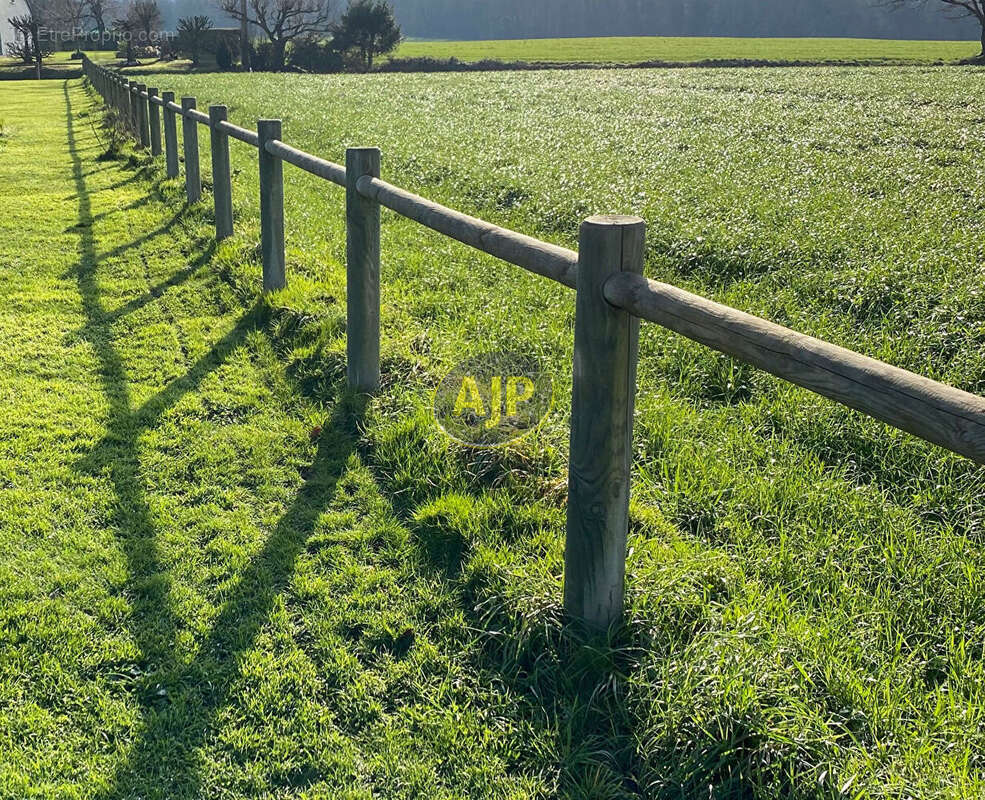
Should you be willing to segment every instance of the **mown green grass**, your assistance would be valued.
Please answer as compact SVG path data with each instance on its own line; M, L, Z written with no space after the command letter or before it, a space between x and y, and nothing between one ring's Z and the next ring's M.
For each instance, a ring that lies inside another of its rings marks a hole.
M183 209L177 184L151 184L143 159L100 160L108 142L96 109L78 84L47 81L0 85L10 138L0 156L4 209L0 222L0 330L6 342L0 360L0 694L0 796L49 798L346 797L525 797L549 791L557 778L524 749L547 753L559 745L556 733L528 715L521 699L485 665L480 642L469 634L454 587L428 559L380 491L359 450L361 403L343 394L338 374L315 384L281 357L279 331L292 317L258 300L255 269L239 263L237 249L215 248L203 209ZM331 358L312 362L331 370Z
M0 381L12 408L0 424L3 501L3 623L0 787L63 796L794 797L972 797L983 791L982 472L925 444L648 326L643 329L629 569L630 613L611 650L586 651L561 625L560 596L572 305L570 292L384 215L383 392L364 409L344 395L344 245L341 191L287 167L289 289L258 302L255 152L233 142L238 236L209 257L205 209L182 212L172 227L178 250L157 229L180 209L180 187L120 164L92 161L101 149L75 116L75 162L65 147L65 112L50 112L41 139L18 135L48 105L26 96L0 166L16 210L0 229L6 339ZM228 104L235 122L282 115L286 141L339 161L347 144L381 145L386 178L464 210L572 246L581 217L604 211L639 213L650 223L647 273L973 391L985 392L980 71L807 69L340 77L162 76L162 87ZM558 408L536 436L504 451L474 451L445 439L429 414L430 390L460 358L498 346L536 354L555 372ZM42 145L49 155L33 173L17 166ZM74 112L89 110L73 87Z
M534 713L573 735L559 774L566 791L607 796L693 793L832 796L970 796L982 790L982 472L934 448L648 326L642 344L630 582L632 609L618 680L572 717L578 696L557 683L571 668L558 641L567 403L572 321L571 293L476 254L388 215L384 225L384 393L368 411L371 472L458 587L463 610ZM648 71L450 76L183 78L170 83L180 92L230 104L232 117L247 125L262 116L283 116L287 141L338 161L347 145L381 145L386 176L400 185L491 220L573 246L581 218L596 212L640 213L649 223L648 274L978 393L985 391L980 70L915 68L906 70ZM475 453L446 442L428 415L429 391L447 368L466 355L501 346L541 354L557 376L559 408L537 438L500 454ZM324 297L341 298L342 285L326 275L343 257L341 192L290 169L287 174L290 288L276 300L298 320L289 360L341 352L341 337ZM255 155L237 147L236 203L246 243L255 239Z
M45 78L61 78L77 76L81 76L81 61L71 59L71 53L67 51L58 51L45 58L43 62L43 74ZM35 74L34 64L26 65L20 60L0 55L0 79L32 79ZM114 53L106 51L90 51L85 53L92 61L107 61L113 58Z
M614 37L469 41L407 41L395 52L395 57L408 58L429 57L443 59L454 58L469 62L490 59L508 61L551 62L634 63L653 61L688 63L723 60L830 63L922 63L959 61L977 56L981 48L977 43L964 41L920 41L840 38L739 38L717 37Z

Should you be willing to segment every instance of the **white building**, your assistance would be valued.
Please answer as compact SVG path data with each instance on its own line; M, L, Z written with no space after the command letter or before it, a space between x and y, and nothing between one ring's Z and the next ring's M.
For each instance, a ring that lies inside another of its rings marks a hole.
M0 0L0 55L6 55L7 44L13 41L15 36L14 31L9 22L9 18L26 15L29 13L25 0Z

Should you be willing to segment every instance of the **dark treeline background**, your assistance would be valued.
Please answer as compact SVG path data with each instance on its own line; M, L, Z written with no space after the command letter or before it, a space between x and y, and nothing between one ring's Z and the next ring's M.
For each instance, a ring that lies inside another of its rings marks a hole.
M688 36L870 37L909 39L979 39L976 25L967 20L955 20L940 12L944 5L933 0L925 8L894 11L876 5L876 0L391 0L405 35L414 38L465 39L643 35ZM208 13L220 27L235 25L210 0L158 0L168 29L175 29L179 17ZM341 12L347 0L334 0L337 12Z
M975 25L966 20L954 20L939 12L944 6L934 0L924 9L893 11L875 5L873 0L391 0L406 36L422 38L465 39L640 35L697 36L858 37L913 39L979 39Z

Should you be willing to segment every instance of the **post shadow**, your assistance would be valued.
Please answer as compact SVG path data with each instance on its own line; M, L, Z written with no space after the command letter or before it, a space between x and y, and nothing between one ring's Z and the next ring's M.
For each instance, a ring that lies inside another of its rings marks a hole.
M83 331L96 353L100 384L110 407L106 436L75 466L76 470L108 475L117 499L110 521L126 556L133 607L131 632L140 651L137 696L143 728L125 760L116 770L101 798L127 798L145 791L148 780L196 794L198 782L196 752L204 741L215 716L230 696L242 658L251 648L277 597L289 582L296 561L322 512L333 500L336 485L358 440L358 426L366 406L363 398L349 394L338 399L301 488L262 548L241 574L232 595L226 599L209 634L190 663L180 665L174 657L174 642L180 623L171 610L169 580L160 558L157 532L140 469L139 438L187 393L193 391L244 342L249 333L262 329L267 310L256 304L240 321L182 376L135 409L132 402L124 361L113 345L112 324L121 314L104 310L96 273L100 262L141 244L149 236L99 255L93 224L93 215L73 126L71 100L66 82L64 91L68 118L68 143L78 200L79 262L69 274L76 278L86 320ZM181 714L170 713L162 704L181 703ZM163 285L181 280L183 270ZM206 254L192 270L209 261ZM159 689L164 687L168 700L163 701Z

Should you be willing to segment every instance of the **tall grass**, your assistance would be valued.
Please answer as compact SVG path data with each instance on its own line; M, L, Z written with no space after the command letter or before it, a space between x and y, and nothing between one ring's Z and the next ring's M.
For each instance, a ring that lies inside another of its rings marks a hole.
M518 770L557 769L558 785L573 796L971 797L984 791L985 713L982 472L955 457L648 325L642 336L629 574L630 622L611 650L585 654L562 632L559 606L573 303L569 292L387 216L383 234L384 391L369 407L360 440L371 474L440 580L451 583L461 615L432 623L457 629L484 680L501 681L542 731ZM380 145L387 180L487 219L572 246L580 219L596 212L639 213L649 224L646 274L974 392L985 392L982 87L980 70L915 68L903 70L634 71L451 76L211 76L167 77L165 85L206 102L227 102L235 122L282 116L287 142L338 162L350 145ZM315 395L335 379L342 359L342 193L325 183L287 171L289 288L274 299L280 354ZM551 420L534 438L500 452L474 451L445 439L429 414L429 394L445 370L464 357L499 347L537 354L554 372L560 402ZM235 189L244 254L256 236L256 153L234 145ZM255 269L230 256L225 268L245 287L256 282ZM610 680L596 681L600 659Z

